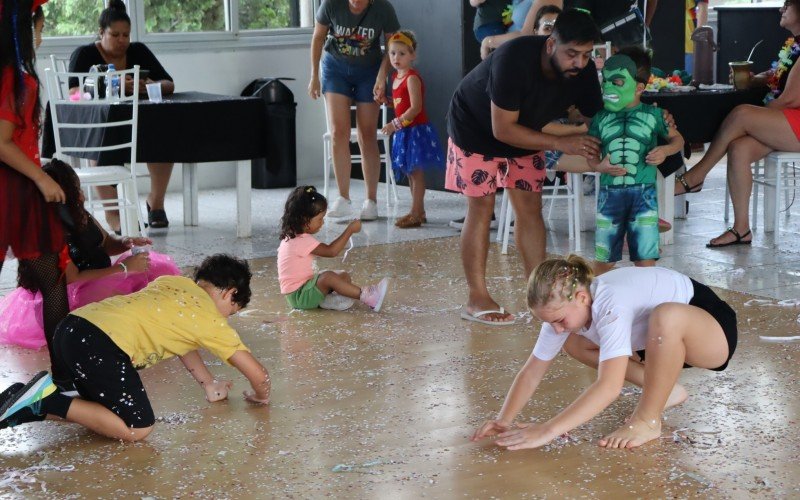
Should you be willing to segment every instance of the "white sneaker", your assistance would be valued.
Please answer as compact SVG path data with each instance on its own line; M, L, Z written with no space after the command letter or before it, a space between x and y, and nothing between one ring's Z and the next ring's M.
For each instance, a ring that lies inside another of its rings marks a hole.
M340 196L329 206L326 217L330 218L353 218L352 202Z
M319 307L323 309L341 311L347 310L351 308L355 302L355 300L345 296L340 295L335 292L330 292L320 304Z
M360 215L360 219L363 221L372 221L378 219L378 213L377 204L374 200L366 199L363 204Z

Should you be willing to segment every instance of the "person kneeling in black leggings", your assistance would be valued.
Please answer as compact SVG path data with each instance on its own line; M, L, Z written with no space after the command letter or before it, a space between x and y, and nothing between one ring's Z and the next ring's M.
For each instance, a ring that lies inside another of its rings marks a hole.
M268 372L241 341L236 331L228 325L227 318L244 308L249 302L251 273L247 262L220 253L205 259L195 273L194 280L179 276L164 276L155 280L144 289L131 295L113 297L75 310L57 326L54 340L57 355L73 376L80 397L72 398L58 391L47 371L40 372L27 384L14 384L0 394L0 429L43 419L49 416L80 424L103 436L128 441L138 441L149 435L155 422L153 410L137 370L149 367L166 358L178 356L192 375L204 389L209 403L226 399L233 382L214 380L197 351L202 347L235 367L248 379L253 390L244 392L245 400L255 404L268 405L271 386Z

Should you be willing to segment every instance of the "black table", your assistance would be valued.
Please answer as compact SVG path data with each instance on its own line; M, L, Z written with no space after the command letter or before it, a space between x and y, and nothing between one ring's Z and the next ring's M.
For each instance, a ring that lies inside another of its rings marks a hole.
M167 96L160 104L142 100L139 104L137 147L137 162L171 162L183 164L184 225L198 225L198 205L197 162L237 161L237 237L249 237L252 231L251 210L251 159L266 157L264 140L266 128L264 102L260 98L216 95L198 92L182 92ZM92 123L122 121L131 118L132 108L131 103L110 103L99 101L97 105L58 105L59 120L66 123ZM122 126L104 129L80 130L62 130L61 141L63 146L107 146L125 142L124 136L129 134ZM83 157L95 160L101 165L122 164L130 155L123 150L88 154ZM44 126L42 157L52 157L55 149L52 125L48 111Z
M668 110L674 117L677 128L687 143L707 143L711 141L724 119L733 108L741 104L761 105L767 90L766 88L756 88L741 91L731 90L698 90L690 92L665 92L653 93L647 92L642 94L641 101L650 104L656 102L658 106Z

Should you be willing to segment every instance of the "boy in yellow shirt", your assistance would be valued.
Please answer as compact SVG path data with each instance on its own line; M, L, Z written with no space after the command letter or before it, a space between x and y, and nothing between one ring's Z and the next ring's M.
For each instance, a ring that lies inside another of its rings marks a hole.
M253 390L244 392L245 399L252 403L266 405L269 401L271 385L268 372L241 341L236 331L228 325L227 318L245 307L250 299L250 271L247 262L219 253L205 259L195 273L194 280L179 276L160 277L138 293L113 297L75 310L58 325L54 338L55 351L72 374L80 397L73 398L59 392L47 372L40 372L27 385L16 384L0 394L0 429L53 416L80 424L104 436L129 441L139 441L151 433L155 420L153 410L137 371L177 355L204 390L209 402L226 399L233 382L214 380L197 351L202 347L239 370L251 384Z

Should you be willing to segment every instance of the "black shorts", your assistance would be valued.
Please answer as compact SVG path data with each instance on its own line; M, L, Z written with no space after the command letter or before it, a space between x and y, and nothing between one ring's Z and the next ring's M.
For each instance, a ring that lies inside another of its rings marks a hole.
M131 428L144 428L152 426L155 422L154 413L141 380L128 355L124 352L100 329L88 320L69 314L57 327L54 337L55 351L65 367L71 374L80 395L84 399L99 403L117 415Z
M720 366L711 370L715 371L721 371L725 370L736 349L738 338L738 331L735 311L725 302L716 295L709 287L690 278L692 284L694 289L694 294L689 304L697 307L709 313L718 323L722 327L728 346L729 350L727 360ZM644 349L636 352L644 362L646 352ZM684 364L684 368L691 368L691 365Z

